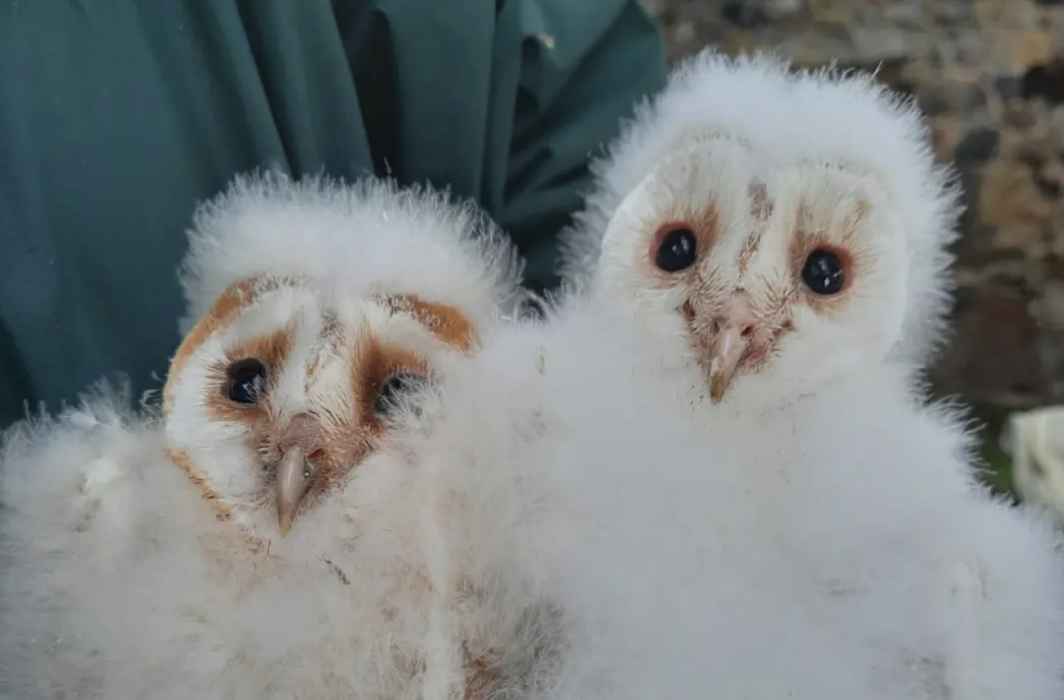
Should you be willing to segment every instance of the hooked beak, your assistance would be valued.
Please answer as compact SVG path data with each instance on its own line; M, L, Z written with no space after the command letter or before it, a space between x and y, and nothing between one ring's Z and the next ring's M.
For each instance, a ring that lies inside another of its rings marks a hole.
M709 370L711 388L710 395L713 403L720 403L727 389L730 385L748 345L748 339L743 337L741 329L734 327L728 327L720 330L711 346Z
M739 369L748 355L757 322L749 297L744 293L740 292L731 297L718 311L710 324L710 336L707 343L701 344L704 349L708 349L708 357L702 357L708 368L710 383L710 397L714 404L720 403Z
M277 468L275 489L279 528L282 538L290 532L292 520L313 481L313 469L302 447L294 446L285 452Z

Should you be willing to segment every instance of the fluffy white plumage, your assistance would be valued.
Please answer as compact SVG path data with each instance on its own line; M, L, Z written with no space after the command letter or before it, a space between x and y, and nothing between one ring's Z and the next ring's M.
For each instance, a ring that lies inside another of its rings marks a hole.
M520 626L533 631L544 651L521 680L540 699L681 697L906 698L1059 698L1063 572L1050 525L991 498L977 485L969 467L967 437L948 408L916 406L902 371L892 368L851 378L779 411L711 407L707 388L692 387L693 368L668 360L646 339L600 303L567 308L543 327L516 329L491 339L476 361L450 377L447 398L466 410L448 412L438 428L435 454L462 455L457 436L479 436L456 469L433 459L427 463L453 489L447 518L454 568L481 590L480 606L457 624L478 625L463 637L499 640L486 656L506 658Z
M686 65L613 154L619 172L603 171L603 179L616 183L610 210L599 263L579 294L563 299L546 321L498 329L473 360L450 373L411 446L445 506L434 512L451 553L450 571L477 595L475 612L452 622L479 627L462 638L500 640L485 656L504 658L519 616L545 649L521 679L537 699L711 697L898 700L1052 700L1064 694L1064 569L1058 536L1046 519L998 501L976 480L962 415L944 404L926 404L912 365L935 342L947 300L946 269L953 195L944 172L934 169L916 109L894 101L868 78L824 73L787 75L786 65L764 58L729 60L709 53ZM825 250L834 255L846 282L818 295L804 279L811 258ZM655 262L668 247L670 271ZM731 357L723 375L711 360ZM686 230L683 246L668 236Z
M355 285L403 289L406 294L423 294L464 310L475 324L494 321L500 308L507 309L524 298L517 284L520 270L513 250L485 215L472 204L452 204L442 193L415 187L402 189L370 178L345 187L321 177L292 181L276 172L239 178L225 193L203 204L195 214L189 249L180 274L189 308L181 326L182 334L207 312L209 307L234 281L256 277L280 276L346 280ZM381 243L367 244L367 238Z
M441 377L473 350L482 334L518 296L515 255L498 233L472 210L448 206L441 196L368 181L349 188L318 179L297 183L271 175L243 179L199 213L184 277L192 316L200 316L174 358L161 412L152 407L137 415L125 409L129 397L104 389L73 410L16 425L3 438L0 469L0 698L127 698L423 698L434 673L464 678L466 660L450 639L440 635L435 606L448 600L426 584L433 566L433 543L419 528L435 497L400 456L381 449L393 424L411 417L405 385L394 377Z

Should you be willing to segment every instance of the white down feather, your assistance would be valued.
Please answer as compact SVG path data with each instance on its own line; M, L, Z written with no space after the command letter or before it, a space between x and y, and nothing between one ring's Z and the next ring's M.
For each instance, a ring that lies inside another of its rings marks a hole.
M775 411L713 411L682 358L669 356L608 302L572 302L545 323L512 328L492 336L478 359L451 377L420 449L430 453L425 472L451 507L444 519L454 568L476 592L460 621L468 637L493 641L505 698L514 688L544 700L668 697L791 698L806 700L884 699L1051 700L1064 694L1064 574L1059 539L1048 521L995 499L977 482L969 458L969 439L959 413L944 405L923 405L900 367L869 369L809 399Z

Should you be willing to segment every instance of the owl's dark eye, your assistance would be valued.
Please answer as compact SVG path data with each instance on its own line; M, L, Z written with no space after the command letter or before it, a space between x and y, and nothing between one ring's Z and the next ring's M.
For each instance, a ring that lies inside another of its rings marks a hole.
M375 402L374 409L377 414L387 414L393 411L402 401L402 397L422 387L427 380L424 375L413 372L399 372L386 379Z
M805 262L801 273L804 284L815 294L827 296L839 293L843 288L845 281L845 268L838 255L828 250L818 249L810 253Z
M236 403L248 405L256 404L260 399L265 387L266 375L266 369L263 363L258 360L252 358L238 361L230 365L227 370L228 379L225 389L227 397Z
M666 232L661 238L654 260L656 266L664 272L675 273L690 267L697 260L697 241L693 232L689 228L677 227Z

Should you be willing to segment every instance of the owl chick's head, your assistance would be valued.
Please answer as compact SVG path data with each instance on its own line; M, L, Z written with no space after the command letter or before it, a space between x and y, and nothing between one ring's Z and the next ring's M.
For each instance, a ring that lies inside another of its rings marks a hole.
M199 211L183 276L191 313L199 314L174 357L164 394L166 428L172 456L220 510L261 532L275 526L286 535L295 518L347 484L381 444L396 412L409 408L404 398L476 349L480 334L518 297L516 259L507 242L474 210L448 205L441 196L424 191L401 191L375 180L348 187L318 179L294 183L276 175L239 180L228 193Z
M611 295L627 295L644 317L675 331L704 366L716 402L740 383L775 397L804 393L862 361L919 361L938 340L949 297L947 245L954 237L955 195L947 173L934 166L919 114L865 77L824 72L789 73L786 64L763 58L731 60L709 53L684 67L615 154L618 181L630 176L603 237L593 283Z
M697 261L685 274L700 268L700 288L745 287L751 296L734 301L735 314L767 314L765 333L796 337L813 329L797 325L804 313L792 304L790 324L785 324L773 296L784 293L780 269L791 269L789 300L798 303L806 293L797 251L817 240L833 252L810 260L808 274L826 275L839 268L845 289L804 306L827 324L827 308L840 337L819 335L825 352L849 334L889 345L889 357L908 364L924 364L943 339L952 283L948 272L959 207L952 171L935 165L926 126L918 110L865 75L829 70L793 71L786 62L761 55L733 59L708 50L680 65L661 94L641 108L603 160L596 164L597 186L577 227L567 233L567 276L579 282L631 289L638 297L658 266L646 256L652 241L667 226L688 227L695 236ZM900 313L900 325L873 329L861 313L872 313L889 325ZM691 298L691 310L716 303L700 294ZM639 264L649 265L645 275L635 275ZM710 318L695 322L708 328L716 321Z

